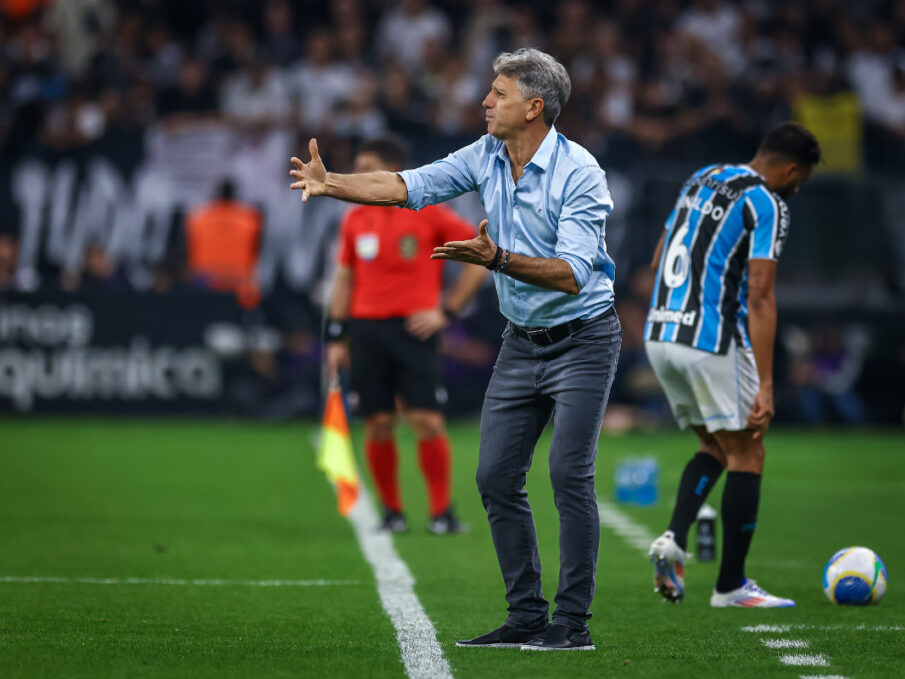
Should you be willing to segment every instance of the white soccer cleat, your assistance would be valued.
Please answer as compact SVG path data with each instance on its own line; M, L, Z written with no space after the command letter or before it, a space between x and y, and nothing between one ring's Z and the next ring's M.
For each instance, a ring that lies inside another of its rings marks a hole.
M723 608L728 607L761 608L772 608L795 607L797 603L790 599L775 596L762 589L754 580L746 579L741 587L726 593L720 593L714 590L710 600L711 607Z
M655 591L661 594L665 600L674 603L680 602L684 597L684 563L687 556L686 552L680 548L676 542L672 531L666 531L652 543L649 552L650 560L654 567L654 578Z

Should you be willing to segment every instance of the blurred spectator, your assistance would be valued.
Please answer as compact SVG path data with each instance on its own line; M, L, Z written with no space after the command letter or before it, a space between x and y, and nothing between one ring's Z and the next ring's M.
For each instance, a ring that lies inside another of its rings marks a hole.
M410 75L422 72L424 51L428 43L436 43L445 48L452 35L452 29L449 19L440 9L431 6L424 0L401 0L390 8L381 20L378 28L377 43L378 53L383 59L398 62Z
M167 27L163 23L155 22L145 27L144 48L146 58L145 71L145 76L151 80L157 88L165 89L176 86L180 78L180 67L183 57L183 49L174 39Z
M351 91L347 92L341 104L337 106L336 115L332 123L332 133L338 137L349 138L356 140L369 140L384 134L387 128L386 117L377 105L377 90L378 84L375 78L367 74L363 73L354 78L355 84Z
M186 236L188 256L188 268L196 283L207 289L234 292L241 304L249 308L257 305L260 300L256 274L261 235L261 219L257 209L235 200L233 184L224 181L218 192L218 198L191 211L186 220Z
M119 269L114 260L101 243L93 239L85 249L81 271L62 271L60 278L60 288L67 292L74 292L105 293L128 290L130 285Z
M486 93L486 80L479 79L470 72L465 58L457 54L448 54L444 52L438 68L433 74L432 90L433 94L433 126L440 132L448 135L481 132L483 127L480 104Z
M503 50L503 41L517 13L500 0L471 0L469 8L461 34L461 57L467 60L467 68L474 77L482 79L488 76L488 66L496 55ZM527 7L522 12L528 13ZM527 46L531 43L523 43Z
M179 76L177 86L165 89L161 92L158 103L158 113L162 116L169 116L171 121L178 122L197 120L212 116L217 112L217 102L215 93L208 79L209 74L207 65L201 60L195 57L189 57L184 59L179 68Z
M226 81L221 98L221 111L227 121L244 131L258 133L285 126L290 123L291 105L289 93L284 80L277 71L261 58L255 58L246 63L241 70Z
M44 25L56 39L56 47L60 56L60 64L64 73L71 78L77 78L85 73L93 57L99 50L116 20L116 10L112 0L58 0L50 4L44 15Z
M263 57L272 63L281 66L285 66L295 61L300 55L300 40L295 28L295 20L290 3L286 0L268 0L264 7L264 38L261 50Z
M807 331L795 326L789 326L782 332L782 338L789 356L788 369L790 383L794 389L798 408L798 419L811 424L829 423L834 421L852 425L864 423L866 415L864 404L854 387L861 375L869 342L867 335L863 330L855 327L841 328L833 326L822 326Z
M742 18L739 9L725 0L696 0L693 5L679 16L676 27L679 33L694 40L701 46L712 52L720 61L724 70L733 76L741 74L745 67L745 58L740 43Z
M299 124L305 134L315 134L329 127L331 116L339 102L346 101L356 84L353 71L349 66L337 60L333 48L333 33L325 28L319 29L308 35L307 40L305 58L289 71L290 87L296 103Z
M587 52L590 45L590 31L594 23L591 3L586 0L565 0L557 4L557 18L552 36L551 49L566 64L572 64L577 57Z

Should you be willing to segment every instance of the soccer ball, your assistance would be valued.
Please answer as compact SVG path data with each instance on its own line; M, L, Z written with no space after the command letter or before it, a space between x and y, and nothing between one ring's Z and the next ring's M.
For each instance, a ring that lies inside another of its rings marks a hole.
M882 560L870 548L858 546L838 550L828 561L823 572L823 589L830 601L839 605L867 605L876 604L885 594L888 579L887 570Z

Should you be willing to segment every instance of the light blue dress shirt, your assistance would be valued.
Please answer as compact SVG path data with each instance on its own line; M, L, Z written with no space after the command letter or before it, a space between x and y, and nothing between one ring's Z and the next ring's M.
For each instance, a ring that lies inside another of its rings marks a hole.
M478 191L487 214L489 236L501 247L517 254L542 258L561 258L570 264L579 290L577 295L547 289L519 281L505 274L493 274L502 314L516 325L535 327L552 327L577 318L586 319L600 315L612 306L615 265L607 253L605 243L605 221L613 206L604 172L591 154L582 147L568 140L552 126L516 185L513 180L510 161L504 142L488 134L441 160L417 169L399 172L409 192L406 207L417 210L427 205L439 203L470 191Z

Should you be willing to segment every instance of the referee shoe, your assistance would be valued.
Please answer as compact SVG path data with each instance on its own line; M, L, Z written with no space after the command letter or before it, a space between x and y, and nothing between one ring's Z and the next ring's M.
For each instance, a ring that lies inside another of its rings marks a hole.
M470 525L457 519L453 512L452 507L449 507L446 511L431 518L427 525L427 530L431 533L438 535L442 535L462 533L467 533L471 530Z
M384 508L384 519L379 529L383 531L394 533L402 533L408 531L408 524L405 516L403 513L392 510L388 508Z

